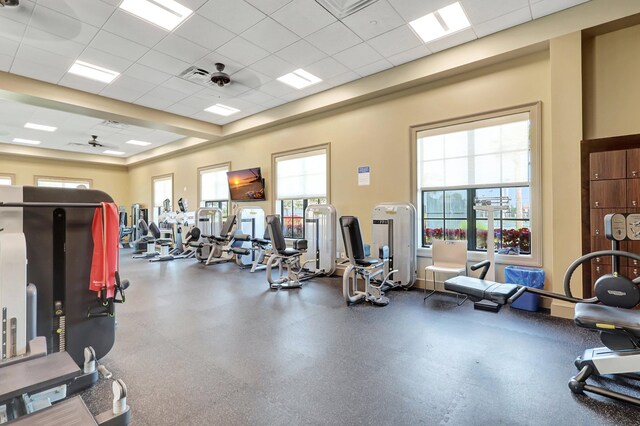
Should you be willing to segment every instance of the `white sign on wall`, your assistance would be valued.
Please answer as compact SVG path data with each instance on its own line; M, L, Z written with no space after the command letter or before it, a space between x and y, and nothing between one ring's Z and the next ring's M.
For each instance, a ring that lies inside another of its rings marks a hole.
M358 169L358 185L361 186L366 186L370 185L370 166L359 166Z

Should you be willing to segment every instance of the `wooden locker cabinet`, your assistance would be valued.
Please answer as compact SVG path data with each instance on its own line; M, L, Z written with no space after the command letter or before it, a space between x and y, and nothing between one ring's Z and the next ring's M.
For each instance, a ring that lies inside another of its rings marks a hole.
M627 165L627 178L631 179L640 178L640 149L630 149L626 151Z
M627 187L627 207L632 208L636 208L640 207L640 179L629 179L626 181Z
M592 264L591 273L591 277L594 284L596 280L602 276L606 274L610 274L612 270L612 266L609 264Z
M589 157L590 169L590 180L623 179L627 177L627 158L625 149L618 151L611 151L591 153Z
M640 277L640 267L637 267L629 266L627 267L621 268L622 270L622 275L632 280L636 278Z
M590 202L591 208L611 208L626 209L627 205L626 199L627 195L627 179L618 179L612 180L592 181L590 191Z
M604 221L604 217L608 214L620 213L620 209L610 209L592 208L590 211L590 221L591 237L605 237Z

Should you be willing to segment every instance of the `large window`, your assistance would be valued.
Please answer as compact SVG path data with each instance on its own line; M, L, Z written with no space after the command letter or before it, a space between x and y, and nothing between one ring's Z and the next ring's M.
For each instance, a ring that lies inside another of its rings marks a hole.
M537 138L539 134L539 105L532 105L512 110L415 129L418 202L421 214L421 241L423 247L429 247L434 239L467 240L469 251L486 251L487 238L494 238L497 253L530 255L538 238L537 233L535 208L540 196L536 184L539 180L539 155ZM487 212L474 210L477 200L490 200L494 204L501 201L505 209L494 212L494 230L488 230Z
M8 174L0 174L0 185L13 185L14 181L14 175Z
M199 189L200 207L216 207L221 209L223 214L223 218L227 218L229 211L229 190L227 178L227 173L230 168L230 164L226 164L206 167L198 169L199 177Z
M292 153L274 154L273 161L276 181L275 212L281 217L284 237L289 238L304 238L304 211L309 204L326 203L328 198L328 183L329 179L328 166L328 146L317 148Z
M92 183L91 179L81 179L61 177L45 177L35 176L36 186L41 187L68 188L82 188L87 189L92 187Z
M164 206L165 200L169 200L169 211L172 211L173 189L173 174L168 175L152 177L152 190L153 204L152 221L158 224L159 220L159 216L164 210Z

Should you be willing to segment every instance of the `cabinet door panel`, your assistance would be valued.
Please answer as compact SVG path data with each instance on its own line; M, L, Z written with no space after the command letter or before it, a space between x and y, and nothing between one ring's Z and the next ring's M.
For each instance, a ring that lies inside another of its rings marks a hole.
M591 181L590 196L591 208L626 208L626 179L621 179L617 180Z
M590 180L616 179L627 178L626 166L627 164L626 151L622 150L618 151L598 152L590 154Z
M619 213L624 212L619 209L604 209L592 208L590 211L590 220L591 236L596 236L604 237L605 233L604 222L604 217L608 214Z
M640 149L636 148L637 149L631 149L627 150L627 178L640 178Z
M630 208L636 208L640 207L640 179L628 179L627 182L627 206Z

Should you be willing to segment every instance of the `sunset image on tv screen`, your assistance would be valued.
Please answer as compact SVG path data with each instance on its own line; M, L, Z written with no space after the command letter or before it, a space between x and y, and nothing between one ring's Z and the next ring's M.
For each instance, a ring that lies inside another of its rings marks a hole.
M265 198L264 193L264 188L260 168L252 168L250 169L227 172L231 201L256 200L262 200Z

